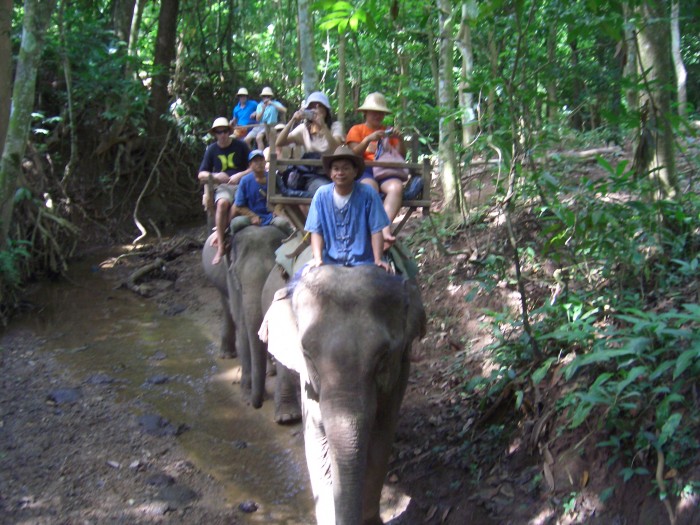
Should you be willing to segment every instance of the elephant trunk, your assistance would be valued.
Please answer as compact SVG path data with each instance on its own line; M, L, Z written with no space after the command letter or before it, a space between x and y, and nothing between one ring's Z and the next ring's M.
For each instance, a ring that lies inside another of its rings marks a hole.
M267 367L267 352L266 345L261 342L258 336L258 331L263 319L263 315L260 296L259 293L251 294L243 293L243 311L245 318L245 326L250 347L251 371L251 405L256 409L261 407L263 403L265 391L265 383Z
M358 406L348 411L348 404L344 402L342 407L335 406L325 410L323 401L320 411L332 414L331 418L322 416L330 453L335 513L335 525L358 525L363 523L363 512L369 436L371 429L369 414L373 414L374 410L364 406ZM361 398L357 404L363 405Z

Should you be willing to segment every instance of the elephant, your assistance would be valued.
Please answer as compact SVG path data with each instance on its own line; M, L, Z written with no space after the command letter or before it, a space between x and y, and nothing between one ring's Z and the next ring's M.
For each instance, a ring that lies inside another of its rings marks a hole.
M222 304L222 316L221 355L225 357L239 357L242 371L241 389L254 408L260 408L263 403L268 358L266 345L259 339L257 333L263 319L262 298L263 287L275 264L275 251L287 235L275 226L248 226L236 232L232 238L228 268L225 257L218 265L211 264L216 248L211 245L212 236L205 242L202 252L202 261L204 272L209 281L219 290ZM278 368L277 387L275 395L275 420L279 423L291 423L301 419L301 411L292 376L284 372L280 373ZM288 380L293 381L290 386L285 387L280 384ZM295 395L284 397L283 392L294 391Z
M276 359L300 374L305 450L319 525L380 525L380 498L399 413L409 374L409 354L413 341L426 335L426 316L415 281L391 275L379 267L368 265L353 267L324 265L309 271L297 281L292 296L274 301L266 314L268 347Z

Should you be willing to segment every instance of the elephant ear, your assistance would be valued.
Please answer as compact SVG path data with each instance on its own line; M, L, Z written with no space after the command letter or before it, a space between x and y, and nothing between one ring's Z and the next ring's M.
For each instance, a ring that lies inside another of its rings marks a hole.
M408 302L406 320L406 336L409 346L415 338L421 339L425 336L427 329L427 318L422 301L419 289L415 281L407 280L404 283L404 289Z
M283 299L274 300L267 312L261 328L260 335L263 340L265 327L267 327L267 335L268 351L281 363L286 367L302 375L306 374L306 367L296 320L291 306L291 296Z

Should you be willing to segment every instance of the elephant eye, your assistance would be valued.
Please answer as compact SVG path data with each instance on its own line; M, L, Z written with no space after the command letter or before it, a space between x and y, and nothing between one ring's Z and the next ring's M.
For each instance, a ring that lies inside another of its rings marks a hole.
M320 383L320 377L317 370L313 360L304 353L304 357L307 369L309 380L314 391L315 395L309 395L310 398L315 398L315 400L318 400L319 387Z
M390 390L398 377L397 368L401 366L399 353L387 347L381 353L376 365L376 383L380 390Z

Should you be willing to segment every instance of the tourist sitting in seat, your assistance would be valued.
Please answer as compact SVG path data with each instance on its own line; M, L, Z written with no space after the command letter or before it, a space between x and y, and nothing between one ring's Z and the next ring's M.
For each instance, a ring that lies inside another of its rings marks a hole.
M349 147L357 154L363 156L365 161L374 161L378 146L381 140L388 136L390 145L395 148L405 157L405 145L401 136L393 129L391 133L387 133L387 128L383 123L385 116L391 113L387 106L385 98L381 93L370 93L358 110L364 112L365 122L354 126L349 130L346 140ZM381 181L375 180L371 167L366 167L359 181L385 194L384 207L390 221L394 220L402 204L403 181L397 177L386 178ZM391 229L388 225L384 231L385 248L391 245L396 239L391 233Z
M212 262L215 265L219 263L224 253L225 232L231 218L231 209L236 191L236 187L248 166L248 159L249 149L244 142L231 137L232 129L227 118L218 117L208 132L215 137L216 141L208 146L199 168L198 177L200 184L204 185L203 205L206 211L215 207L215 215L216 235L212 240L212 245L217 245L217 251ZM208 182L210 175L216 187L213 197L209 192Z
M289 235L294 231L285 217L276 216L267 209L267 181L266 160L262 150L252 150L247 158L250 163L250 172L242 178L235 196L234 207L232 214L234 218L231 222L231 229L233 233L249 225L257 225L261 226L272 225L277 227Z
M261 101L258 105L254 116L259 125L253 128L243 140L252 147L254 139L257 144L257 148L261 151L265 149L266 130L265 124L273 126L279 122L280 118L280 113L286 114L287 108L278 101L273 99L274 93L270 87L264 87L261 93Z
M344 141L342 125L339 121L333 121L332 112L328 97L323 92L313 92L306 101L306 105L294 113L292 117L279 134L276 142L278 146L294 145L303 147L305 151L304 158L319 158L323 155L333 153ZM294 189L306 191L312 196L320 186L331 183L330 178L320 170L307 170L303 186Z
M249 98L248 90L242 86L238 91L237 96L238 100L232 111L232 117L231 124L234 128L234 136L240 139L244 138L248 133L248 127L256 123L255 116L257 108L257 102Z

